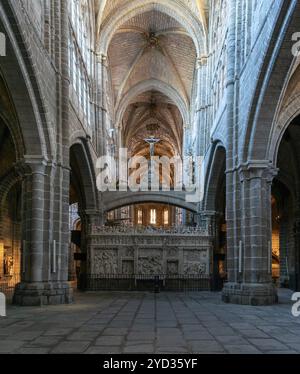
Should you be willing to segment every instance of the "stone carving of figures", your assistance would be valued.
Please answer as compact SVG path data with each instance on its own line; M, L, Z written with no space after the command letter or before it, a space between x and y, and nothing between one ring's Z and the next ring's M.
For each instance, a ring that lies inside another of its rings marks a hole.
M107 250L109 251L102 251L96 254L95 255L94 259L95 263L95 272L98 274L116 274L118 269L117 264L117 258L116 251L111 251Z
M199 275L206 274L206 264L202 263L186 263L184 266L184 274L189 275Z
M13 257L11 256L7 256L5 253L4 258L4 275L9 276L13 276L13 268L14 264Z
M162 264L161 257L159 256L152 256L147 258L141 259L139 259L139 274L144 274L148 275L161 274L162 272Z

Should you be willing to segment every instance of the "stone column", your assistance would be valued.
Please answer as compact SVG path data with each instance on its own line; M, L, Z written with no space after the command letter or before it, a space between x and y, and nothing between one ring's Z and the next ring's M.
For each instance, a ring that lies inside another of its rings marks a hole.
M184 124L183 129L184 133L183 134L183 154L187 156L190 154L191 146L191 128L190 124Z
M239 221L240 225L235 233L238 236L233 240L228 240L228 275L229 281L225 286L223 290L223 301L240 304L255 305L269 305L277 302L277 295L276 290L272 282L272 227L271 204L271 186L272 180L276 174L276 170L271 165L266 162L257 162L243 165L238 168L238 172L240 177L240 186L236 189L240 190L240 198L241 204L237 211L235 205L230 202L229 211L231 216L240 217L234 220L228 219L228 226Z
M97 93L97 117L96 130L97 150L100 156L105 155L106 151L106 118L107 114L106 101L106 84L107 56L102 54L98 54L96 59L97 65L98 88Z
M215 263L214 258L218 248L219 236L219 230L218 230L220 218L222 214L215 211L201 211L201 220L203 229L206 229L209 235L210 255L210 262L211 268L210 266L211 271L210 272L212 277L211 280L212 281L211 286L213 290L218 290L218 286L215 269Z
M26 177L30 178L31 186L29 193L31 195L26 197L30 200L31 210L26 213L30 216L26 218L30 220L30 225L29 232L25 233L30 237L30 247L27 246L26 260L27 266L25 270L25 281L38 282L43 282L43 259L44 255L43 251L44 231L44 207L45 203L44 199L45 179L45 171L46 163L42 162L43 163L31 164L32 173Z
M22 184L22 199L23 203L22 210L22 250L21 283L17 286L15 291L14 302L21 305L38 305L42 304L43 279L44 257L44 198L45 178L46 160L27 160L23 165L25 173Z
M208 82L207 79L208 57L203 55L197 61L197 86L198 92L196 113L197 129L197 156L203 156L205 153L207 145L207 137L206 135L209 130L207 127L207 122L206 118L208 106L207 103L207 86Z
M67 280L67 258L68 242L66 245L63 235L61 221L54 221L53 210L56 205L53 199L53 194L50 192L53 187L52 179L53 166L55 171L56 169L53 165L49 165L46 160L34 158L30 159L26 158L23 164L24 172L22 186L22 248L21 271L21 282L16 288L14 298L14 303L23 306L58 304L68 303L72 301L72 290ZM65 220L65 216L61 217L59 212L55 212L55 220L60 218ZM58 235L58 229L56 226L60 227L60 235Z
M300 219L298 215L297 217L294 224L294 235L295 255L294 259L295 267L295 275L293 284L295 292L300 290ZM292 274L288 274L289 278Z

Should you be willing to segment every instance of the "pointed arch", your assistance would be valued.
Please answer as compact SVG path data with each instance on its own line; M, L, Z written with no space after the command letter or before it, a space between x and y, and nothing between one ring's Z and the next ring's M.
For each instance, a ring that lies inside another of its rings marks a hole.
M226 150L224 146L221 142L217 141L213 146L210 153L209 158L209 166L206 172L205 182L205 186L203 202L203 211L217 211L217 206L216 202L219 197L220 187L221 189L222 178L225 179L226 161Z
M0 31L3 31L7 38L7 53L5 58L1 59L1 74L5 79L5 84L16 113L18 126L22 135L22 155L39 156L46 157L53 152L47 125L46 112L44 105L40 88L34 69L30 55L31 51L22 36L22 32L19 29L19 23L17 22L13 7L9 2L0 2Z
M119 107L117 108L116 123L121 123L122 118L126 109L130 103L132 99L133 99L140 94L147 91L155 90L160 92L171 99L178 108L180 112L183 119L184 123L188 124L189 122L188 105L181 96L175 89L164 82L154 79L149 80L140 82L129 90L124 96L120 103Z
M94 166L91 154L86 139L78 138L73 141L70 150L70 163L72 173L74 173L76 181L80 190L81 204L84 205L80 208L87 210L96 210L98 205L98 199L96 185L96 178Z

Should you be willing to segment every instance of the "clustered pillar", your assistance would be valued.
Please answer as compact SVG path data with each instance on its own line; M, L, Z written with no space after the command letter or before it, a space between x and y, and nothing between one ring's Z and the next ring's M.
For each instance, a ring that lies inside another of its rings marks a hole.
M276 289L272 282L272 229L271 206L271 184L273 179L276 174L276 170L267 164L261 163L248 163L250 164L240 166L235 172L239 177L239 181L236 187L240 198L241 204L237 210L233 200L229 198L227 202L228 248L228 281L223 290L223 301L234 303L252 305L269 305L277 302L277 296Z
M23 163L24 173L22 185L23 216L22 223L22 249L21 272L21 283L17 285L14 297L14 303L21 305L43 305L69 303L72 301L72 290L68 282L67 263L67 246L63 244L62 236L55 235L59 228L59 222L56 207L57 202L53 198L53 167L58 171L55 167L49 165L46 160L27 160Z

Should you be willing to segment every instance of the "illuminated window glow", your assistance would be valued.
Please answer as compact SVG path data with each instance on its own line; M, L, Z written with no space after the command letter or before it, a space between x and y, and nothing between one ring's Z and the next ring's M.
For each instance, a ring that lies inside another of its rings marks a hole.
M156 209L151 209L150 214L150 224L152 225L156 225L157 221L157 213Z
M143 224L143 211L142 210L138 210L138 224L141 225Z
M164 212L164 224L165 226L169 225L169 212L170 211L166 210Z

